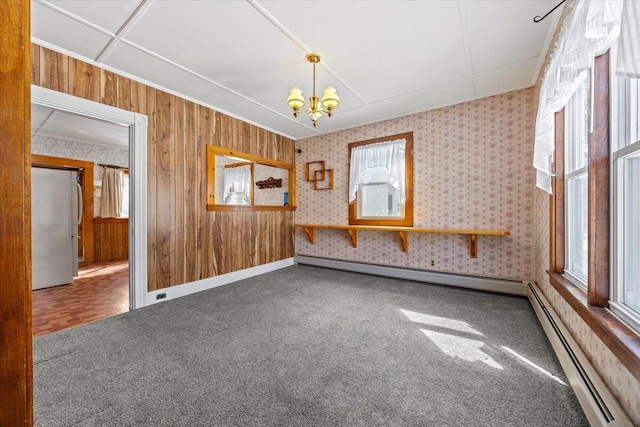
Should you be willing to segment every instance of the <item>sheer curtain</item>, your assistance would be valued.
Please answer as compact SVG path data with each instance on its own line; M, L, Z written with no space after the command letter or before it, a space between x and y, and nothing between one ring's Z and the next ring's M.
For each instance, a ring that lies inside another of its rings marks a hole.
M640 79L640 1L634 1L628 1L624 2L622 17L620 40L618 48L618 55L616 69L616 75Z
M573 9L567 17L552 55L541 85L538 111L536 122L533 166L537 169L536 185L551 194L552 163L554 148L554 114L561 110L587 75L586 71L591 68L594 57L605 52L618 37L623 6L621 0L599 1L577 0L573 5Z
M243 165L224 169L224 191L223 198L226 204L250 204L252 187L251 165Z
M123 189L123 171L120 169L105 167L103 171L100 209L102 218L108 218L119 217L122 211Z
M350 168L349 191L349 204L355 200L358 187L359 184L371 182L370 179L371 174L366 173L367 169L381 168L385 170L387 182L399 192L401 202L405 202L405 153L406 139L396 140L365 145L356 147L351 151Z

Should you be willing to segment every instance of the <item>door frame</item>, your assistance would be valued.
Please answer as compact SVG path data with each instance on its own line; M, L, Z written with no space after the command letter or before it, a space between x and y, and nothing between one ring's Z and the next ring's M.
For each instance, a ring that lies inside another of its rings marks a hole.
M31 84L31 102L35 104L56 109L67 112L123 125L129 127L129 166L130 188L129 239L129 260L130 266L129 289L130 309L136 309L144 306L147 289L147 211L146 207L147 191L147 116L52 90Z

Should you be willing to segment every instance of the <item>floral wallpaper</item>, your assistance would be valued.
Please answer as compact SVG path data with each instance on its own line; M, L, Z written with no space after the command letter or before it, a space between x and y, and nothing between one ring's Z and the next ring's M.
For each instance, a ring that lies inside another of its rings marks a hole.
M348 224L348 143L414 131L414 227L448 228L508 229L510 236L478 236L478 258L469 257L469 238L462 235L409 233L409 252L402 252L399 237L391 232L358 232L358 248L353 248L345 230L315 230L315 244L310 244L302 229L296 228L296 254L359 262L518 280L534 277L534 254L531 189L534 185L534 173L531 167L534 116L533 109L533 89L527 89L298 141L295 147L303 151L296 156L298 205L295 223L328 224ZM314 191L311 182L305 181L306 162L326 160L326 168L334 168L334 190Z
M562 320L602 378L631 419L634 425L640 425L640 384L591 329L554 288L550 283L546 272L549 266L549 194L535 188L534 193L534 227L536 239L535 245L536 263L536 282L556 312Z
M106 146L85 143L77 141L32 134L31 139L31 150L32 154L36 154L94 162L94 181L101 182L102 178L103 168L98 164L105 164L123 167L128 167L129 159L129 153L128 149L124 149ZM100 212L100 193L99 189L100 185L96 185L94 192L94 216L98 217Z

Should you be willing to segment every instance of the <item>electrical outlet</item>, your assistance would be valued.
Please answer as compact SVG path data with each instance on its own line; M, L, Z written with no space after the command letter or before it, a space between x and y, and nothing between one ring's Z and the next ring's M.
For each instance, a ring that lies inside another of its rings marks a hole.
M432 259L430 262L430 266L434 267L435 265L435 260Z
M166 293L159 293L161 294L157 294L156 297L157 300L166 298Z

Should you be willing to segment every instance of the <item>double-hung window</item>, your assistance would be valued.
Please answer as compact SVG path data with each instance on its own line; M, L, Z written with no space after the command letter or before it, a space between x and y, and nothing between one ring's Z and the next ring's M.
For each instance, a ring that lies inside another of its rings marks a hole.
M585 78L577 89L565 107L565 165L564 169L565 173L566 193L565 197L566 229L565 241L566 255L565 274L585 290L587 285L588 253L588 166L590 91L589 79Z
M413 146L413 133L407 133L349 144L349 160L350 164L349 189L349 224L361 225L413 226L412 191L413 160L412 156Z
M618 76L611 72L611 108L612 112L611 129L612 186L613 190L612 207L613 237L612 253L613 257L613 277L610 306L613 311L640 331L640 80ZM612 71L615 64L615 49L612 49L611 61Z

